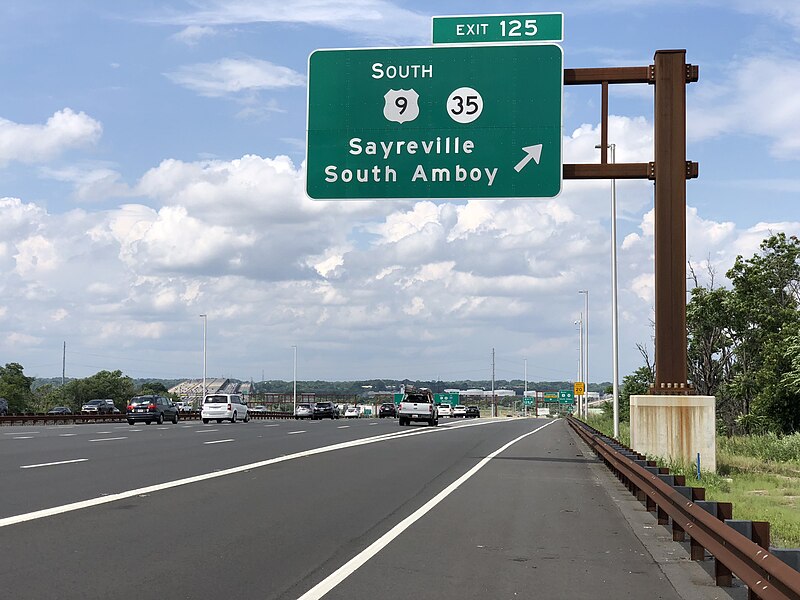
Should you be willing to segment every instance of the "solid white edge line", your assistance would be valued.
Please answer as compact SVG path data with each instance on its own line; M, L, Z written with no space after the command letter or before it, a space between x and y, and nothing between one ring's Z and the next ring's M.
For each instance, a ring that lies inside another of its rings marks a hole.
M82 459L77 459L61 461L45 463L30 465L24 465L20 466L20 469L28 469L42 467L60 465L75 463L84 462L90 460L86 458L80 458Z
M3 518L0 518L0 528L12 525L93 507L141 495L148 494L243 472L291 460L343 449L408 437L433 433L437 431L452 431L459 428L421 428L414 431L383 434L316 448L240 466L172 481L99 497ZM504 420L485 421L462 425L462 427L505 422Z
M395 539L409 527L432 509L485 466L492 459L516 443L557 421L553 420L510 441L486 457L409 516L405 518L361 552L301 596L297 600L319 600L353 573Z

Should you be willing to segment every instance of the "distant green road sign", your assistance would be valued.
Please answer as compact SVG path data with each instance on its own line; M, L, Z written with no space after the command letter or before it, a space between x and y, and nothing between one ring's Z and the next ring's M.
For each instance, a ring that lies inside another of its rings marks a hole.
M558 394L559 398L559 402L564 403L574 403L574 394L573 390L561 390Z
M535 402L535 398L530 396L525 396L524 399L524 403L526 406L530 406L534 404Z
M434 395L434 402L438 405L444 403L449 405L454 406L459 404L459 397L460 397L458 393L438 393Z
M316 199L555 197L560 192L562 180L562 120L563 54L559 45L460 46L314 51L309 58L309 74L306 189L309 196Z
M563 41L563 13L544 13L540 14L498 15L434 16L432 20L432 40L434 44L477 43L512 43L535 42L556 42Z

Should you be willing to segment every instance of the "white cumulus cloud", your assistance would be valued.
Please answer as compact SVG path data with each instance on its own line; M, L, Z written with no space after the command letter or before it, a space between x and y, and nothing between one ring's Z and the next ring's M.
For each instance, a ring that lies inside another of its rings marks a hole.
M245 59L226 58L210 63L204 63L186 66L165 75L173 82L196 92L203 96L220 97L251 91L278 89L305 85L305 77L292 69L263 60L251 58Z
M687 133L692 139L697 140L728 134L764 137L770 139L770 152L777 158L799 160L800 156L800 89L796 83L800 78L800 60L778 54L755 56L738 60L730 65L728 79L715 85L707 86L695 94L695 99L689 107Z
M317 0L295 0L288 2L281 0L202 0L192 3L192 9L185 11L164 11L150 18L154 22L197 27L238 25L252 23L279 23L321 26L360 34L371 39L382 40L414 40L420 43L426 42L430 34L430 17L404 8L385 0L328 0L324 2Z
M28 163L46 162L69 149L95 143L100 137L102 130L101 123L82 112L75 113L71 108L65 108L55 113L43 124L21 124L0 118L0 168L13 161Z

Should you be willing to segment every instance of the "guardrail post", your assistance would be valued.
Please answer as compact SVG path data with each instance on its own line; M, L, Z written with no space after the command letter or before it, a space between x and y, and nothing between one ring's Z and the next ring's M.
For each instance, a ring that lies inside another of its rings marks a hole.
M691 560L696 561L703 561L705 558L705 548L698 543L695 538L690 535L690 550ZM705 489L701 488L691 487L691 501L705 501Z
M766 551L769 551L770 525L768 522L743 520L731 520L725 520L727 525L755 543ZM756 591L748 587L748 600L759 600L760 598Z
M768 551L770 543L770 523L761 521L752 521L752 541ZM753 589L748 588L748 600L759 600L760 598Z
M649 512L657 512L657 506L655 500L654 501L650 495L646 495L645 500L646 510ZM655 475L660 475L661 468L657 467L655 461L647 461L647 465L645 468L650 474Z
M669 522L669 517L667 513L661 506L657 506L657 512L656 510L658 524L666 526Z
M695 538L690 535L690 559L693 561L699 561L701 562L705 560L705 549Z
M661 467L658 469L659 479L660 479L669 485L674 485L674 476L669 473L670 469L665 467ZM666 526L669 522L669 518L668 514L661 506L657 505L656 511L658 524Z
M732 572L715 557L714 566L714 572L715 582L717 586L730 587L732 586ZM731 502L719 502L717 508L717 518L724 522L732 518L733 511Z

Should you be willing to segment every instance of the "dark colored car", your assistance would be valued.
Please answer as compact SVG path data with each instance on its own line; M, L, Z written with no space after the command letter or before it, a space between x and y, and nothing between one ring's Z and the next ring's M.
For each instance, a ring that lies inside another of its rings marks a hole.
M397 416L397 409L395 403L384 403L379 406L378 414L379 418L389 417L393 418Z
M313 407L313 419L320 419L324 418L337 419L339 418L339 413L338 409L333 402L316 402Z
M73 413L69 407L60 406L56 406L48 411L47 414L54 415L69 415Z
M128 423L132 425L137 421L143 421L148 425L154 421L158 424L162 424L165 420L169 420L173 423L177 425L179 412L177 406L167 398L153 395L140 396L133 397L127 406L126 415Z
M465 416L465 418L480 418L480 411L478 407L476 406L467 406Z

